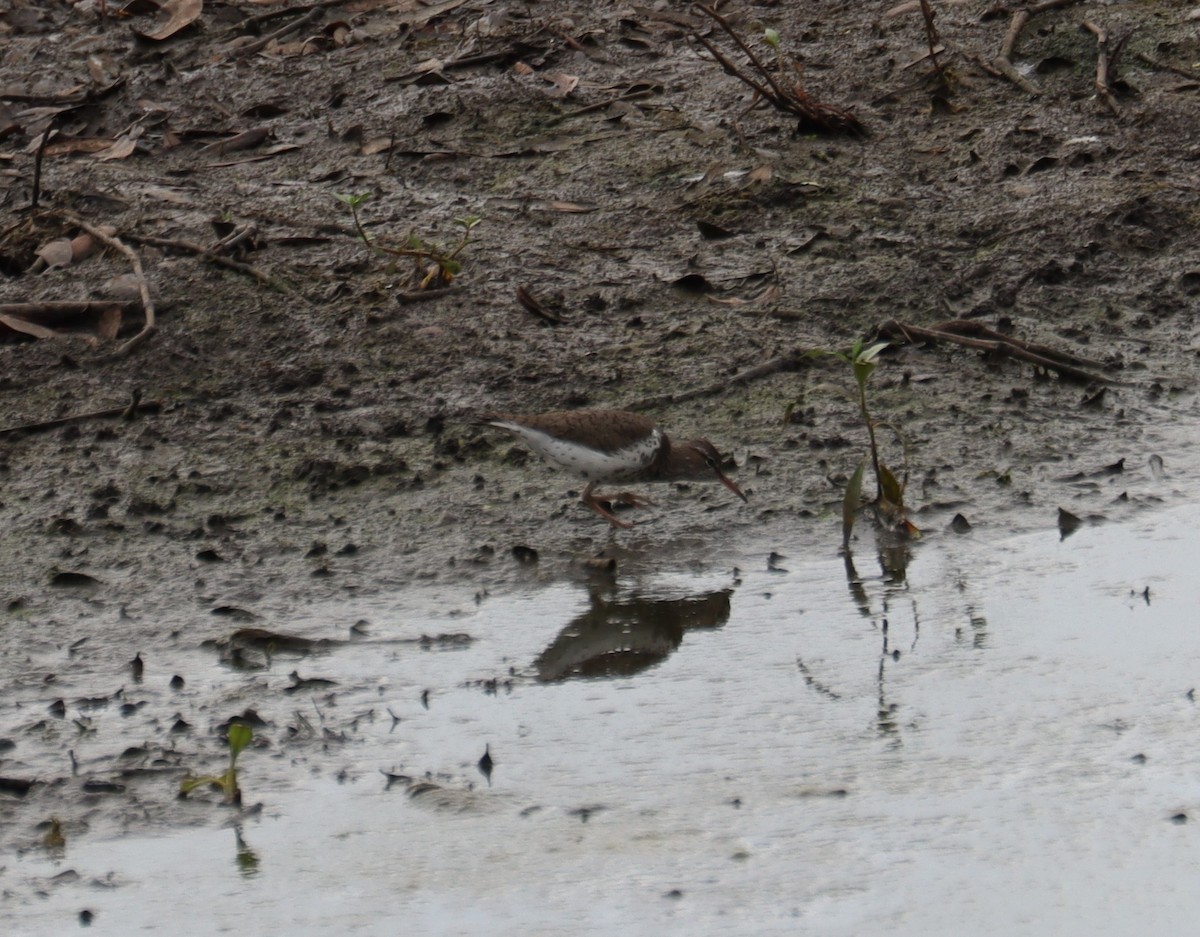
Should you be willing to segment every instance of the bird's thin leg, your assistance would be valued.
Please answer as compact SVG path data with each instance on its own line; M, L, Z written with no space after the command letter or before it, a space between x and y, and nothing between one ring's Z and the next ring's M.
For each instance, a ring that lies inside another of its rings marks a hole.
M600 501L593 493L595 482L590 482L586 487L581 496L581 501L590 508L604 518L612 525L619 528L628 529L632 527L632 523L623 521L615 517L611 512L604 508Z

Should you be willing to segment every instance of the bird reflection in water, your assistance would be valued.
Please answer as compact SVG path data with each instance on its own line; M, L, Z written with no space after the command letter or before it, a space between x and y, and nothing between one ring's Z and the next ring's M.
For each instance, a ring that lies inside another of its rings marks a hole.
M636 596L620 599L607 598L596 588L589 593L590 608L570 622L533 663L538 679L544 682L555 682L575 678L622 677L639 673L666 659L682 642L687 630L722 627L729 618L731 590L726 589L678 599L647 599Z

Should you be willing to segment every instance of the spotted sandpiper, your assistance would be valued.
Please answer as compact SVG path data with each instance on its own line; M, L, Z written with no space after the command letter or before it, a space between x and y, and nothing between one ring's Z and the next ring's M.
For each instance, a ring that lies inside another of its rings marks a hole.
M616 518L604 505L593 489L599 483L660 482L683 480L717 480L745 502L747 497L721 469L722 458L711 442L704 438L673 442L652 419L636 413L617 410L579 410L531 414L498 413L485 415L480 422L510 431L553 466L578 475L588 482L581 496L582 502L616 527L629 528L632 524ZM619 501L636 506L650 503L626 492L619 497Z

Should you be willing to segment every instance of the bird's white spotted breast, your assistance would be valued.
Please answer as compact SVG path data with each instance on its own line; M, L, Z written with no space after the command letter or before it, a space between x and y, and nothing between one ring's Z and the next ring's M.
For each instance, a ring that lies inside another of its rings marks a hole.
M655 458L662 441L662 431L656 428L635 445L611 452L599 451L578 443L561 439L537 429L506 421L495 421L493 425L505 428L518 436L533 450L554 466L590 481L605 482L633 481L648 468Z

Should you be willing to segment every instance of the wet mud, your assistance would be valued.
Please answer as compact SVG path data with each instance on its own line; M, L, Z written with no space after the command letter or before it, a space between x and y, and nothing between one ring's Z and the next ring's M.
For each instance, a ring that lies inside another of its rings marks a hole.
M225 823L231 813L211 791L176 799L182 777L224 770L223 729L236 716L255 728L247 759L269 764L253 804L293 789L292 766L326 776L369 769L486 810L483 737L451 765L358 764L361 733L389 721L388 700L435 708L440 695L492 697L525 686L650 675L693 636L724 628L748 557L767 580L810 558L837 554L843 487L867 448L848 367L829 354L887 326L969 322L1090 361L1088 381L991 348L920 340L894 327L869 391L890 464L907 469L909 515L933 542L1061 527L1061 508L1081 523L1132 521L1187 496L1171 469L1191 452L1200 279L1195 124L1200 25L1190 4L1067 4L1032 18L1011 57L1031 91L993 72L1010 20L972 3L934 3L948 79L933 81L918 5L749 5L730 21L750 41L774 28L810 97L852 111L867 130L861 138L798 131L796 118L761 106L694 41L713 24L688 5L459 4L445 9L361 0L332 7L254 53L238 50L287 19L253 21L260 4L206 4L198 20L165 40L138 39L111 5L19 2L0 14L1 303L128 299L129 258L115 250L32 271L43 244L106 223L139 252L159 320L153 336L118 359L109 354L143 325L133 301L115 337L95 347L96 321L80 316L51 338L0 332L0 848L8 854L69 853L75 842ZM717 485L662 486L618 533L578 503L579 481L553 472L504 434L474 425L479 412L636 407L678 434L707 436L733 457L746 505ZM496 659L451 685L390 682L389 661L475 652L487 603L568 584L586 597L521 660ZM1095 91L1097 41L1084 19L1128 39L1109 99ZM896 583L921 543L877 550L865 524L858 545ZM665 595L636 588L647 576L712 573L722 581ZM463 240L462 219L477 218L443 289L422 289L431 255L446 256ZM229 266L179 246L217 242L231 226L249 231ZM251 131L259 144L243 150L221 143ZM351 655L369 669L347 675L335 662ZM41 213L29 212L36 157Z

